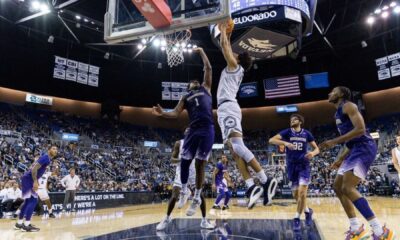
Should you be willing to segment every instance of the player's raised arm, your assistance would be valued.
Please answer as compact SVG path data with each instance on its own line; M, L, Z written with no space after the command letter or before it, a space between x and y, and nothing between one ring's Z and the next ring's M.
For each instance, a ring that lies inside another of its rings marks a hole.
M180 145L180 141L176 141L174 145L174 146L171 158L171 163L179 163L180 161L179 157Z
M156 104L158 105L153 107L153 114L161 117L168 118L178 118L184 109L184 96L178 103L174 110L170 112L165 112L163 108L158 104Z
M222 51L222 52L227 63L228 69L229 71L233 71L234 70L238 67L238 63L235 57L231 46L230 39L228 38L227 29L227 22L222 23L218 24L218 26L221 32L220 37L220 44Z
M200 54L204 65L204 77L203 86L210 92L211 92L212 82L212 68L209 60L203 48L197 48L193 50L197 52Z

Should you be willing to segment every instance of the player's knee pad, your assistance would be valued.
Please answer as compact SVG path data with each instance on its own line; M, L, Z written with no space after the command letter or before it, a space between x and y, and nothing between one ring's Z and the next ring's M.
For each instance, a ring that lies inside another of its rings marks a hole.
M230 139L230 144L231 142L232 149L235 153L236 154L246 162L248 163L249 162L254 159L254 156L252 152L245 146L242 138L238 137L234 137Z

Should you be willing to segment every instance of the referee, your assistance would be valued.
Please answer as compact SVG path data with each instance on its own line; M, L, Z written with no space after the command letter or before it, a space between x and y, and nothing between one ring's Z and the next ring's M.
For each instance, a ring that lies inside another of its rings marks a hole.
M65 176L61 181L62 186L66 189L65 200L64 198L63 208L63 212L67 211L66 207L68 203L71 203L71 211L75 213L74 202L75 196L77 188L79 187L80 181L79 177L75 174L75 169L71 168L69 172L70 172L70 174Z

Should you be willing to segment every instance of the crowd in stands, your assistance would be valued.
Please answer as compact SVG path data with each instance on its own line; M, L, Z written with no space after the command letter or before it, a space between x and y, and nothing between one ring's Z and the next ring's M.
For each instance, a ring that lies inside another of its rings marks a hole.
M171 183L175 175L175 169L171 167L170 160L171 148L175 140L181 139L182 134L178 131L164 130L145 127L138 127L116 121L83 118L66 114L34 109L6 104L0 104L0 187L10 181L18 182L23 172L27 170L32 162L46 151L48 144L55 143L59 146L59 154L53 163L60 167L59 176L52 177L48 187L50 192L59 192L64 190L59 181L63 176L67 175L70 168L75 167L81 179L81 185L78 191L155 191L166 197L171 189ZM285 172L285 165L284 158L275 146L268 146L267 142L272 133L263 130L245 132L245 141L248 146L255 154L268 174L277 178L281 187L288 184ZM339 146L323 152L311 161L312 175L310 190L310 195L334 195L332 186L336 171L330 170L329 166L335 159L340 148ZM371 131L380 132L378 163L388 164L390 160L390 149L394 147L394 135L399 131L400 123L398 115L375 120L368 125ZM378 185L384 184L392 186L393 191L398 190L398 183L389 181L385 173L372 169L369 173L368 178L360 185L360 189L366 194L373 193ZM318 143L338 135L335 126L324 126L311 129ZM228 171L234 183L232 187L234 192L245 188L245 184L233 160L229 162ZM205 191L211 193L211 174L222 150L218 150L213 155L206 169L206 186ZM79 141L75 142L62 141L62 133L70 133L79 134ZM159 143L156 147L149 148L142 145L147 139Z

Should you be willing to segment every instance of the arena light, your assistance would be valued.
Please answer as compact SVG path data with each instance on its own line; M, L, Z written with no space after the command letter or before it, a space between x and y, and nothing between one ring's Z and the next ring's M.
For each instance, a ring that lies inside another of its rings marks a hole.
M144 44L148 43L147 42L147 40L143 38L142 40L141 38L141 43Z
M162 47L166 47L167 43L168 42L164 39L162 39L160 43Z
M186 48L186 43L184 41L181 45L182 48Z
M194 51L191 49L189 49L188 52L191 53Z
M386 6L382 7L382 10L385 11L389 9L389 6L385 5Z
M161 49L163 51L167 50L166 49L166 47L162 46Z
M81 16L80 15L76 15L75 17L77 20L81 20Z
M394 13L399 14L400 12L400 6L396 6L393 11Z
M192 48L192 44L188 44L188 46L187 46L189 49Z
M374 24L375 20L375 17L371 16L368 17L366 22L370 25Z
M383 11L382 10L378 8L378 10L377 8L374 12L375 14L379 14Z
M137 47L139 49L143 49L144 46L142 44L138 44Z
M37 1L33 1L31 4L32 9L35 10L40 10L41 4Z
M153 44L155 47L159 47L161 44L161 40L157 38L155 40L154 38Z
M176 52L178 51L178 48L174 47L173 46L173 51Z
M84 22L88 22L90 21L86 18L84 18Z
M43 3L40 5L40 11L45 12L49 12L50 10L48 5Z
M391 7L393 8L397 6L397 2L391 2L390 4L390 8Z
M385 11L383 13L382 11L381 17L385 19L389 17L389 12Z
M193 45L193 49L196 49L197 47L197 45Z

